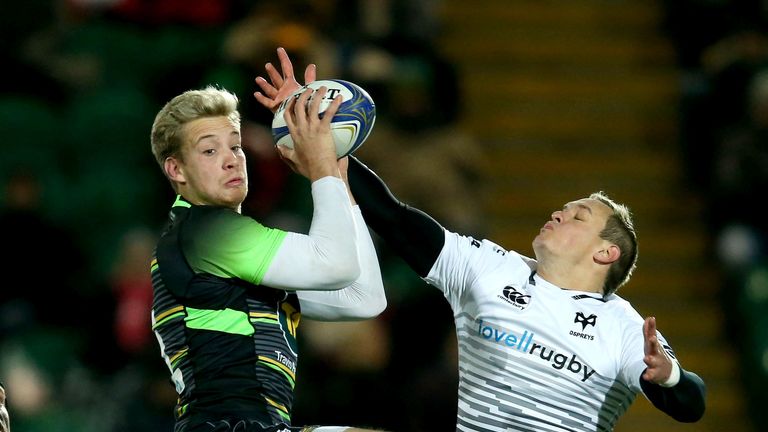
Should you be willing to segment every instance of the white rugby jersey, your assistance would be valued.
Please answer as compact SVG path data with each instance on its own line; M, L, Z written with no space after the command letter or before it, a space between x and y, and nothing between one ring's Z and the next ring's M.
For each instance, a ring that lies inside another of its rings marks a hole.
M439 257L425 280L443 291L454 312L459 351L459 389L457 431L609 431L641 391L640 376L646 367L644 363L643 319L628 302L615 295L604 300L599 294L561 289L535 274L536 261L512 251L508 251L487 240L480 241L446 231L446 241ZM670 355L674 356L664 338L659 334L660 341Z

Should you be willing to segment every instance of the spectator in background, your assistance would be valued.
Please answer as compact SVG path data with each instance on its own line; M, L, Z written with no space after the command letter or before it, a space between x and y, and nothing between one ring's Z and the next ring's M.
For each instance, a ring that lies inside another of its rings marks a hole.
M710 227L713 256L721 275L720 303L725 311L726 327L724 334L737 335L732 342L741 353L744 385L749 394L747 400L757 429L765 429L763 410L765 405L764 388L768 378L768 369L764 367L765 336L768 332L764 295L756 295L755 281L762 280L766 270L766 241L768 226L757 207L768 184L768 34L768 3L761 1L664 0L666 17L665 30L676 50L678 67L682 70L679 130L681 153L688 185L699 193L705 205L704 218Z
M453 65L428 48L391 53L392 67L390 74L381 85L375 99L378 105L376 131L357 153L372 167L391 180L391 187L414 205L424 208L443 220L446 225L458 230L481 231L483 184L480 180L484 153L475 138L460 129L455 123L462 106L461 92ZM358 80L366 84L365 76L360 76Z
M746 85L755 71L755 61L764 62L767 48L765 28L768 23L768 8L764 2L757 1L663 0L665 16L662 29L669 38L676 52L677 66L681 69L680 92L680 145L688 185L706 196L713 185L712 175L716 169L719 136L725 128L729 128L745 116Z
M720 236L720 244L725 248L720 251L720 259L728 267L738 271L748 265L753 264L766 254L765 242L768 237L768 223L750 203L757 203L763 200L765 192L768 188L768 67L754 75L749 83L746 106L746 114L743 120L723 133L715 159L713 193L713 204L710 208L716 229ZM750 248L740 247L736 227L745 228L756 241ZM730 234L737 234L730 239Z
M5 95L13 94L28 97L32 96L44 98L48 101L58 103L63 101L65 92L61 82L54 72L38 61L37 48L43 39L48 39L48 33L58 20L57 13L59 0L30 0L18 5L3 4L0 14L0 55L3 60L3 80L0 80L0 94Z
M151 347L154 348L151 330L146 326L146 320L149 316L152 302L152 283L150 275L146 271L147 262L151 260L156 238L148 230L139 228L128 231L123 237L120 247L119 255L112 271L111 285L116 301L114 329L116 342L122 352L132 356L139 356Z
M8 246L3 248L0 254L4 266L21 277L13 283L9 283L0 292L0 344L7 333L23 327L57 327L76 328L81 324L76 313L81 307L76 295L80 290L78 284L83 257L78 245L69 229L46 216L43 207L43 186L40 179L32 169L19 168L4 180L5 199L0 212L0 233ZM34 280L34 286L28 286L29 280ZM40 271L42 262L46 271Z
M83 293L88 282L83 270L84 255L69 228L48 216L44 208L44 186L36 171L19 167L4 181L4 205L0 213L0 228L2 236L7 245L0 253L0 259L17 277L0 289L0 371L9 387L14 389L14 421L16 429L43 427L47 421L56 421L60 428L71 427L76 421L67 421L58 409L71 403L67 382L79 365L79 359L90 334L102 323L82 327L84 315L92 319L91 304L83 301ZM62 429L49 429L57 432ZM69 408L75 410L73 403Z

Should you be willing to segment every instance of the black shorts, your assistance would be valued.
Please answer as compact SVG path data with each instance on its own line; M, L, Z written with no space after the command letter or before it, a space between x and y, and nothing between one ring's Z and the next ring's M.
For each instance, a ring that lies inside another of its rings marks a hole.
M305 427L292 427L282 423L274 425L265 425L258 421L254 420L220 420L216 421L208 421L194 426L182 425L177 425L174 432L309 432L317 426Z

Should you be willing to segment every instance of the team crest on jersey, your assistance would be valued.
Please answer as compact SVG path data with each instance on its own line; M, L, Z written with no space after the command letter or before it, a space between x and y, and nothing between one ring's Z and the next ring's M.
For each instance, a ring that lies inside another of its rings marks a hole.
M582 326L582 330L585 330L588 325L595 326L596 324L597 316L594 314L590 314L589 316L585 316L582 312L577 312L574 319L574 323L580 323Z
M521 310L523 310L530 304L531 300L531 295L525 294L516 288L512 286L507 286L503 288L502 295L499 295L498 297L510 304Z
M572 336L579 337L588 340L594 340L595 336L586 332L587 327L590 326L595 327L597 322L597 315L593 314L586 316L583 312L577 311L573 322L581 325L581 331L570 330L569 333Z

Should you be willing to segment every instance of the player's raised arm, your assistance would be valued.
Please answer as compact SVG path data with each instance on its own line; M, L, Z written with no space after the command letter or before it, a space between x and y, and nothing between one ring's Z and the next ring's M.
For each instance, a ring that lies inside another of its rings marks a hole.
M387 303L376 250L359 206L355 205L353 209L353 215L355 219L355 231L361 268L360 277L349 286L341 290L329 291L302 291L298 293L302 309L302 316L309 319L328 321L342 321L368 319L378 315L386 309ZM354 206L355 200L349 189L347 174L348 157L339 160L340 171L349 191L351 200Z
M280 154L294 170L311 180L314 210L310 229L308 235L289 233L278 250L262 281L265 285L277 288L295 290L340 289L353 283L360 275L352 206L336 160L335 147L330 130L330 121L340 102L337 98L327 109L328 115L321 119L318 114L320 102L325 91L323 87L308 105L309 96L314 91L308 88L297 100L290 100L286 120L294 140L294 149L279 148Z

